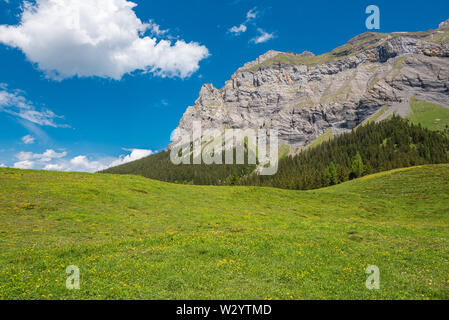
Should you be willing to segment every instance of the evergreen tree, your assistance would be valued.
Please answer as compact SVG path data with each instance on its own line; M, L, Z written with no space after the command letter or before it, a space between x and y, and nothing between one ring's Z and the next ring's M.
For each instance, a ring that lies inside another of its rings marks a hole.
M360 154L357 150L357 152L355 156L352 161L351 170L351 175L353 178L357 178L362 176L364 172L364 167L362 159Z
M256 166L247 164L239 165L183 165L174 165L170 160L170 151L164 151L136 161L105 170L106 173L127 174L138 174L149 178L171 182L188 184L241 185L267 186L292 189L314 189L342 182L364 175L397 168L424 164L449 162L449 130L438 132L428 130L418 125L414 125L399 117L394 116L390 119L377 123L373 122L356 128L350 132L342 134L313 148L309 148L294 156L289 156L279 160L278 172L272 176L262 176L255 173Z
M324 177L326 185L333 185L338 183L338 174L334 163L332 162L330 162L330 163L327 167L324 174Z

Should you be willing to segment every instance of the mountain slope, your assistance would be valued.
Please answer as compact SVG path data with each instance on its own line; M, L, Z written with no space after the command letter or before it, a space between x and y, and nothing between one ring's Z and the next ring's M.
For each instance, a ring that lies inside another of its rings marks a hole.
M197 165L183 164L175 165L170 160L170 151L165 151L145 158L103 171L105 173L128 174L138 174L149 178L178 183L210 185L233 185L237 184L270 186L293 189L313 189L348 180L353 176L351 170L353 157L359 153L363 162L363 170L362 175L397 168L423 164L447 163L449 159L449 135L431 131L410 123L392 114L390 119L379 122L372 121L367 122L350 132L333 137L330 129L303 150L294 156L280 158L277 173L272 176L260 176L254 172L255 165ZM433 110L429 115L427 103L424 110L427 112L412 113L414 121L419 122L425 119L431 119L436 114ZM326 171L331 162L336 166L337 172L331 182L326 176ZM280 151L280 156L288 154L289 149Z
M170 151L162 151L160 152L138 160L103 170L102 173L125 174L134 174L143 176L148 178L170 182L187 184L208 185L227 185L232 184L241 177L250 174L256 169L256 165L234 165L218 164L208 165L203 163L199 165L183 164L176 165L171 162L170 157Z
M385 105L390 113L399 108L401 116L406 116L410 109L400 105L408 105L411 97L449 108L449 22L440 23L439 29L424 32L383 34L368 32L351 39L347 44L317 57L308 51L302 54L277 52L272 50L237 70L221 89L214 88L212 84L205 84L201 89L199 96L194 105L187 109L173 135L173 140L178 141L183 134L182 130L191 131L193 121L201 121L203 128L274 128L279 130L281 143L292 145L292 153L296 152L330 129L334 135L346 132L374 115Z
M449 299L449 279L447 274L449 237L449 165L432 165L383 172L324 189L309 191L293 191L267 188L191 186L164 183L135 176L51 172L0 168L0 299L119 299L123 298L142 299L277 299ZM70 264L80 267L80 290L66 290L65 283L67 276L65 270ZM380 290L367 290L365 269L370 264L380 268Z
M449 128L449 109L438 105L423 101L416 100L413 96L410 102L411 111L408 117L413 123L420 124L424 127L433 130L444 130Z
M446 134L425 129L418 125L414 125L399 117L392 115L391 119L385 120L378 123L370 122L360 126L348 133L342 134L328 141L322 141L317 145L313 143L304 150L292 157L288 157L280 160L277 173L271 176L263 176L255 174L248 175L239 180L239 184L259 186L267 186L294 189L313 189L340 183L367 174L398 168L423 164L440 163L449 163L449 130ZM360 156L359 165L355 164L355 158L358 154ZM325 137L317 140L325 140Z

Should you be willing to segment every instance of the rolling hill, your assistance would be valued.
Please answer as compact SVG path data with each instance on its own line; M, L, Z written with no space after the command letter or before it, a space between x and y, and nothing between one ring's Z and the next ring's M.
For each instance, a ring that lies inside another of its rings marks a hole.
M378 173L323 189L302 191L255 187L225 187L181 185L152 180L137 176L122 175L50 172L0 168L0 299L358 299L449 299L449 228L449 164L420 166ZM365 289L366 267L374 264L380 268L380 290ZM78 265L81 274L80 290L68 290L65 286L68 265Z

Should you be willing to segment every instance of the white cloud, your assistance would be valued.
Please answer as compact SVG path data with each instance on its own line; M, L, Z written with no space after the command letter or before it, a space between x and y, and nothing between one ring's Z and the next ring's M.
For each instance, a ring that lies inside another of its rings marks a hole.
M31 152L26 152L22 151L22 152L17 153L15 157L20 160L28 160L32 159L34 154Z
M246 32L247 28L244 24L241 24L239 27L235 26L234 26L228 30L230 31L230 32L235 34L238 35L241 33L242 33Z
M121 155L117 158L105 158L97 160L89 160L87 156L81 155L75 157L71 159L60 159L53 163L44 164L43 169L46 170L51 170L64 171L75 172L73 171L82 172L95 172L107 169L107 168L123 164L140 159L149 155L153 154L153 151L144 149L124 149L132 153L125 155Z
M35 140L35 138L34 137L30 135L25 135L27 136L22 137L22 140L24 144L33 144Z
M14 168L25 169L33 169L35 163L33 161L25 160L23 161L21 161L14 163Z
M168 30L161 30L159 26L151 20L144 24L136 15L133 9L137 4L124 0L94 0L84 1L62 0L36 0L36 3L24 2L22 14L18 25L0 25L0 42L21 49L30 61L34 63L50 78L59 80L76 76L81 77L95 76L119 80L125 74L138 70L145 72L151 72L162 77L187 77L198 70L200 61L209 55L208 48L195 42L187 42L178 39L173 45L170 40L153 38L144 34L149 31L152 36L164 36Z
M118 159L113 161L109 166L112 167L116 166L133 161L137 160L150 155L153 154L153 150L137 149L131 149L126 151L130 151L132 152L128 155L124 156L119 156L119 158Z
M60 168L59 170L68 171L92 172L103 170L107 168L107 165L99 161L89 161L87 157L83 155L82 155L75 157L70 160L64 164L59 164Z
M157 24L152 20L150 20L148 24L148 28L151 32L151 34L155 36L160 37L168 33L169 30L162 30L158 24Z
M49 162L54 159L64 158L67 154L67 152L61 152L59 153L51 149L47 149L44 153L41 154L29 152L25 152L23 151L16 154L16 158L21 161L34 160L36 160L40 162Z
M36 107L23 96L23 92L19 90L9 91L5 84L0 84L0 112L4 112L19 118L27 120L31 122L42 126L63 127L69 127L66 125L55 124L55 119L60 119L64 117L59 116L49 109Z
M6 165L4 164L0 164L0 167L6 167Z
M254 38L250 41L256 44L257 44L266 42L274 38L274 34L272 33L268 33L263 30L260 28L258 28L257 31L259 32L259 36L258 36Z
M38 154L40 161L42 161L47 162L53 160L51 159L56 159L65 157L67 154L67 152L63 152L59 153L55 151L50 149L51 150L46 150L43 154L39 155Z
M81 155L71 158L67 158L67 152L57 152L51 149L49 149L42 153L37 153L21 151L14 156L20 161L14 163L14 168L51 170L73 172L95 172L137 160L155 153L151 150L143 149L123 149L129 152L128 154L122 155L116 158L112 157L107 157L95 160L91 160L85 155Z
M248 11L246 17L247 21L249 21L253 19L257 18L258 14L257 10L256 12L256 7Z
M239 26L234 26L229 29L229 33L230 32L237 36L247 31L247 24L252 20L257 18L258 14L255 7L254 9L249 10L246 15L246 20Z
M64 167L63 165L59 164L48 164L42 169L50 171L63 171Z

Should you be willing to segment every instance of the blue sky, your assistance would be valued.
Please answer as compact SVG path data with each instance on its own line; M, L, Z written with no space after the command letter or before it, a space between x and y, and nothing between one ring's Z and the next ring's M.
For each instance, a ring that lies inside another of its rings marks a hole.
M24 7L23 2L14 0L0 0L0 165L65 170L94 171L109 165L123 163L165 148L185 109L194 103L203 83L212 83L220 89L236 69L269 50L301 52L306 50L321 54L347 42L351 38L365 31L366 6L373 4L380 8L381 17L380 32L415 31L436 28L439 23L449 18L449 0L411 1L267 1L236 0L214 1L193 0L187 1L132 1L138 5L133 7L125 0L93 0L82 8L73 4L81 1L59 0L66 4L63 10L57 8L52 0L41 0ZM112 13L117 6L121 14Z

